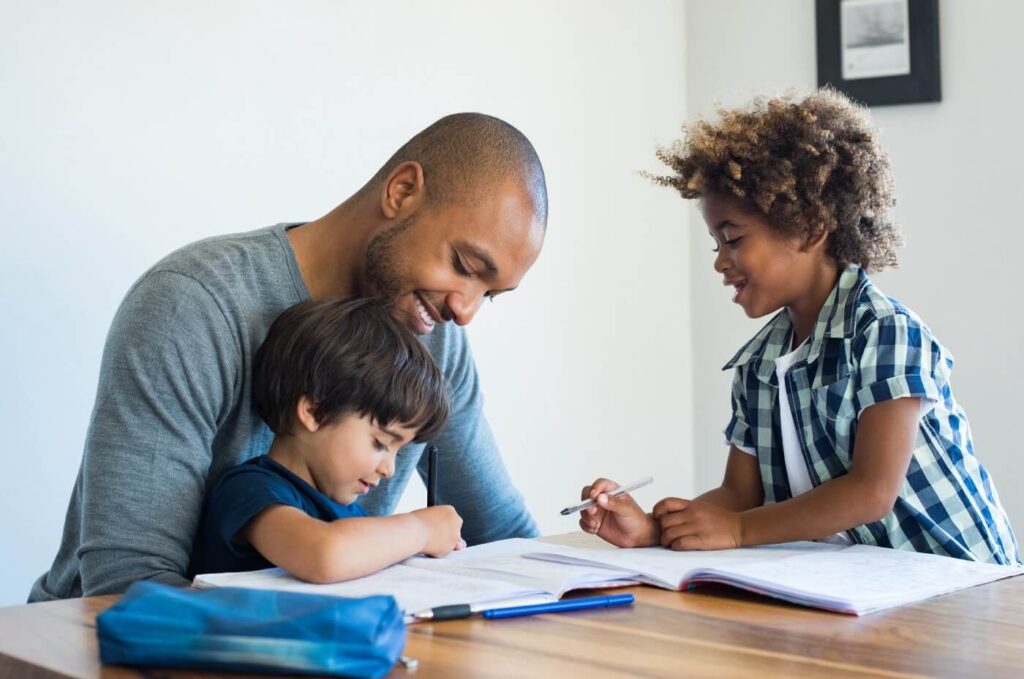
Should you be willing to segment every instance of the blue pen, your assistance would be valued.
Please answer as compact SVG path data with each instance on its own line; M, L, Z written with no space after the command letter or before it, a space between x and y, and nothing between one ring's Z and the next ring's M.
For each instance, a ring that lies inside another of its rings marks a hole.
M634 594L611 595L563 600L549 603L486 610L482 612L483 617L490 619L498 619L527 616L539 614L589 609L631 604L634 602Z

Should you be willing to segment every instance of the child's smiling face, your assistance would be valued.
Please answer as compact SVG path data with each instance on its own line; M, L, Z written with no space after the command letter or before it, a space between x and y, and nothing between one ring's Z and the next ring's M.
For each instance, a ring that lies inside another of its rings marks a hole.
M739 200L728 196L708 195L701 200L702 213L710 234L716 243L714 269L723 275L723 284L734 288L733 301L741 306L749 318L758 318L784 308L803 310L809 300L808 295L817 296L815 281L823 262L825 237L820 237L820 242L809 243L802 238L786 236L773 226L760 212Z

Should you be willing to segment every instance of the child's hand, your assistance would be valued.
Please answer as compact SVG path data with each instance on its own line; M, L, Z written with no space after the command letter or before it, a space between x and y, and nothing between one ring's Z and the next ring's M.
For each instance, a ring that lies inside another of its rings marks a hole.
M711 550L736 548L741 546L742 527L740 513L727 510L703 500L688 500L670 497L659 501L653 508L652 515L660 525L660 544L675 550Z
M612 544L622 547L633 547L652 546L658 544L658 530L657 525L650 515L645 513L629 494L613 496L607 494L620 486L616 482L601 478L582 489L581 500L596 499L597 504L581 511L579 526L586 532L595 534Z
M451 505L439 505L414 511L410 514L422 522L423 528L424 545L420 552L428 556L435 557L442 557L454 550L464 548L466 543L461 538L462 519Z

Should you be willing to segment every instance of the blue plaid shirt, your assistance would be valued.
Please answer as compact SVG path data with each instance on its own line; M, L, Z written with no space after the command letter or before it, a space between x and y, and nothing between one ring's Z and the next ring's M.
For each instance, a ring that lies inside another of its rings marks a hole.
M857 543L947 555L964 559L1003 564L1021 563L1016 540L989 474L975 457L967 417L953 397L949 380L953 358L915 314L875 288L860 267L845 268L819 315L808 342L806 354L795 363L784 378L792 416L812 484L817 486L845 474L851 469L858 417L867 407L900 397L918 397L932 406L921 418L910 465L892 511L877 522L854 527L846 533ZM756 452L767 505L791 498L781 440L775 360L790 350L793 329L787 311L781 311L723 369L735 368L732 396L733 415L724 434L732 445Z

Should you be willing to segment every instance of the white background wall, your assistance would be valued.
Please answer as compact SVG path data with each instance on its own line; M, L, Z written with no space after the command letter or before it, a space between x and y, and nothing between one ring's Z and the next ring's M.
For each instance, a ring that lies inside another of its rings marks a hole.
M80 460L106 329L126 289L149 265L174 248L202 237L320 216L359 187L400 144L444 113L476 109L506 118L533 139L547 170L552 207L546 249L519 291L482 310L470 330L492 421L513 477L545 532L569 531L575 524L557 514L597 474L626 480L655 472L658 485L637 496L645 500L691 484L690 314L686 282L685 204L633 174L636 169L655 169L654 143L672 137L685 115L684 11L680 2L476 2L472 0L365 2L324 1L28 2L0 2L0 194L4 246L0 252L0 367L0 421L4 434L0 488L0 605L22 602L33 579L48 566L57 548L66 505Z
M1024 4L1003 2L941 2L940 7L943 102L874 108L873 114L893 163L898 201L897 215L906 237L900 268L874 277L881 288L919 313L957 359L951 383L970 420L977 454L992 474L1018 535L1024 530L1024 464L1021 460L1021 366L1024 362L1024 320L1021 313L1019 254L1024 243L1020 205L1024 140L1019 124L1024 103L1018 71L1024 60L1024 45L1017 34L1024 21ZM717 101L729 106L747 102L754 93L787 87L816 86L814 0L691 0L687 6L687 90L690 115L713 113ZM711 240L697 211L690 207L690 263L693 342L695 486L701 489L720 482L725 456L720 433L729 415L729 375L717 371L764 321L746 320L712 269Z

